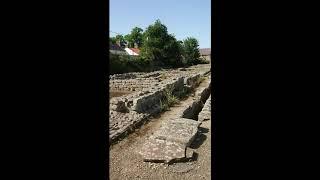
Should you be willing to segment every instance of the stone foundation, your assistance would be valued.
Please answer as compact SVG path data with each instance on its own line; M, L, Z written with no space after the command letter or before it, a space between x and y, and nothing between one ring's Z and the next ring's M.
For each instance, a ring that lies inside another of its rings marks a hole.
M112 141L116 140L118 137L129 132L134 129L140 124L148 119L152 115L160 113L161 109L160 105L160 101L164 96L164 92L169 89L173 89L173 94L178 94L186 88L192 90L198 86L202 77L206 74L210 73L210 66L195 66L190 68L186 68L184 71L176 70L159 71L150 73L130 73L110 76L110 91L130 91L133 93L124 95L119 97L115 97L110 100L110 109L109 116L110 121L109 132L110 132L109 139Z

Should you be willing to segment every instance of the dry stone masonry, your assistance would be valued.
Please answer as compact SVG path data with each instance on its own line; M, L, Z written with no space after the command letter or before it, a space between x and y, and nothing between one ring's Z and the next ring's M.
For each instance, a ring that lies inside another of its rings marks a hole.
M192 90L198 86L202 77L210 73L210 66L206 65L197 65L189 68L181 69L156 71L151 73L130 73L113 75L109 77L110 83L110 91L126 91L131 93L118 97L114 97L110 99L109 126L109 138L111 142L116 140L119 137L133 130L140 124L148 120L151 115L158 114L161 110L161 105L160 101L164 96L165 90L172 89L174 94L178 94L185 89ZM167 148L172 148L175 146L183 147L188 144L176 145L172 145L177 142L169 138L169 139L156 138L157 143L162 143L175 142ZM183 129L184 125L174 125L182 128L181 131L189 132L187 129ZM184 121L185 122L191 121L196 122L193 127L197 126L198 122L192 120ZM190 130L190 136L192 138L194 131ZM205 95L206 88L202 89L202 90ZM199 97L205 96L201 92ZM174 120L179 122L182 120ZM166 130L170 132L170 129Z
M210 96L206 102L202 110L199 114L198 117L198 121L202 122L203 121L210 120L211 118L211 94Z
M211 81L210 83L211 76L208 76L209 80L204 85L204 87L198 88L194 94L193 102L190 102L190 103L184 111L179 114L179 118L180 117L191 119L198 120L198 115L203 108L206 102L210 95L211 89Z
M198 131L198 127L200 126L203 119L208 119L210 115L210 109L211 100L207 101L208 98L210 98L210 91L211 87L210 76L208 77L210 79L204 83L203 86L199 88L195 91L195 95L193 99L183 112L181 114L177 114L177 118L162 122L160 128L149 137L146 142L138 153L141 154L144 161L169 163L173 161L185 161L193 156L193 151L189 148L188 148L194 139ZM192 83L196 86L197 78L191 77L195 79ZM197 121L199 112L200 112L200 121ZM206 109L201 109L204 107Z

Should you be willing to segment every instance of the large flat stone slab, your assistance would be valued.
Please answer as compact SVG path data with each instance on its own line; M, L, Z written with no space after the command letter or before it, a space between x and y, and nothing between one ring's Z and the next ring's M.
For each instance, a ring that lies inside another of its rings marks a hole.
M177 143L168 141L166 140L156 139L152 136L143 146L140 152L139 153L143 156L143 160L149 162L163 162L168 163L173 160L182 159L186 157L186 147L182 144Z
M188 156L192 156L192 152L186 153L186 149L192 142L198 130L198 128L201 123L193 120L182 118L177 118L175 119L171 119L163 123L159 129L151 136L143 146L139 152L142 156L144 161L159 162L163 162L168 163L171 161L177 161L185 159L190 157Z
M193 140L198 130L198 128L201 123L201 122L183 118L178 118L176 119L168 120L167 122L163 123L159 130L158 130L154 133L154 137L157 139L165 140L180 143L186 146L189 146Z

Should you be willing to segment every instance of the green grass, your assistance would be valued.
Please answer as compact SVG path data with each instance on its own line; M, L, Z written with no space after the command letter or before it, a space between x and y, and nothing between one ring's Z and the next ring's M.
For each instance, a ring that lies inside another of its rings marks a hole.
M161 101L160 99L160 103L161 111L165 111L169 110L171 106L179 102L178 98L175 96L173 94L174 87L172 86L170 86L170 87L164 90L164 95L162 99Z

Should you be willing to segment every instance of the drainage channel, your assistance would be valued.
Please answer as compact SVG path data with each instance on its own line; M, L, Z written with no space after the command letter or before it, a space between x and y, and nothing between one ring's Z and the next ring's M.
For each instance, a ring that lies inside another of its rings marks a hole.
M195 94L196 98L195 96L193 103L192 104L188 106L188 108L184 110L181 116L183 118L192 119L197 121L198 120L198 116L199 114L202 110L206 102L210 96L211 92L211 82L207 84L207 87L204 87L198 90Z

